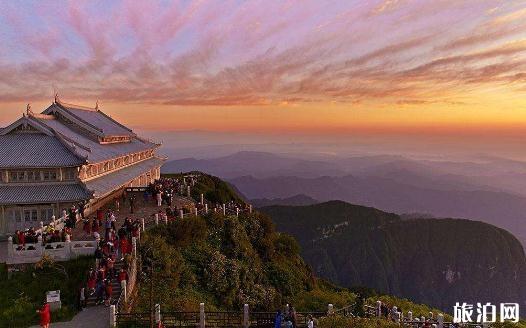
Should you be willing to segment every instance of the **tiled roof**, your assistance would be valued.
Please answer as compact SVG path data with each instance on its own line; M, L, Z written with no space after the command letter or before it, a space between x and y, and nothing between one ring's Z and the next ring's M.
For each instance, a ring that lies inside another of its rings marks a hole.
M97 109L83 108L81 106L71 105L59 102L53 104L42 113L49 114L55 111L62 112L66 112L71 119L80 125L88 126L95 131L97 135L104 136L133 136L135 135L132 130L117 122L107 115Z
M49 203L75 201L85 200L91 198L91 194L80 184L49 184L45 185L32 185L0 186L0 204L19 204L42 203Z
M92 163L94 163L122 156L128 154L138 152L158 147L153 143L132 136L130 142L107 144L101 144L95 140L91 139L66 125L57 119L48 116L47 118L43 118L36 116L35 119L62 135L78 144L71 143L77 153L83 156L87 156L87 160ZM84 147L79 147L78 145L82 145Z
M83 164L85 160L76 155L67 148L57 137L34 133L20 134L14 134L0 135L0 167L60 167L79 166Z
M94 196L97 197L103 196L109 192L114 190L130 182L137 177L153 168L160 167L165 160L155 157L154 158L148 159L133 165L95 179L85 182L86 187L90 190L94 192Z

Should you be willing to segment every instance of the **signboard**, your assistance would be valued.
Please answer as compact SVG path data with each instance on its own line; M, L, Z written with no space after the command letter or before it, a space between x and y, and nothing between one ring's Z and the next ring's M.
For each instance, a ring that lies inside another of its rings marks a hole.
M48 291L46 294L46 300L47 302L50 306L51 311L53 311L57 310L61 308L60 291L61 290L58 290L54 291Z
M48 291L46 295L47 297L47 302L50 303L56 302L60 302L60 290L55 290L57 291Z

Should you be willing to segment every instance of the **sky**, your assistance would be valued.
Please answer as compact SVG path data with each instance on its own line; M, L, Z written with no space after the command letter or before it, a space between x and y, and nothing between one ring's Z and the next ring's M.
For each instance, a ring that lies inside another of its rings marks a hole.
M0 1L0 122L4 125L19 117L30 102L33 112L50 104L56 91L62 101L94 106L97 99L102 110L136 129L158 132L198 130L225 133L332 135L337 139L346 134L404 135L409 139L423 135L489 137L498 145L500 138L521 138L526 128L526 1L436 0L321 1L317 0L291 1L44 1Z

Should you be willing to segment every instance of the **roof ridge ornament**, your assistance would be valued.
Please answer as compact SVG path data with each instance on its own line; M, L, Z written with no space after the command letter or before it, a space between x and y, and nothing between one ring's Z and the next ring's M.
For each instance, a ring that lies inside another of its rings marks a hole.
M56 103L56 104L60 102L58 94L58 92L55 92L54 99L54 103Z
M33 116L34 113L33 112L31 109L31 105L32 104L28 103L26 108L26 112L27 116Z
M98 99L96 100L95 109L98 110L99 108L99 100Z

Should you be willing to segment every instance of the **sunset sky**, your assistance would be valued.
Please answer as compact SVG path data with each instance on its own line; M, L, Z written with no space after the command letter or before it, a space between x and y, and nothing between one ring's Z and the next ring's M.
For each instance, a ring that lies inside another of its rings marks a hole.
M2 1L0 7L0 123L5 124L17 118L25 109L27 102L40 111L51 102L55 89L63 101L93 105L98 98L103 110L136 129L163 131L193 130L277 133L343 133L347 131L450 134L467 133L523 135L526 124L526 1L497 1L421 1L399 0L364 1L130 1Z

